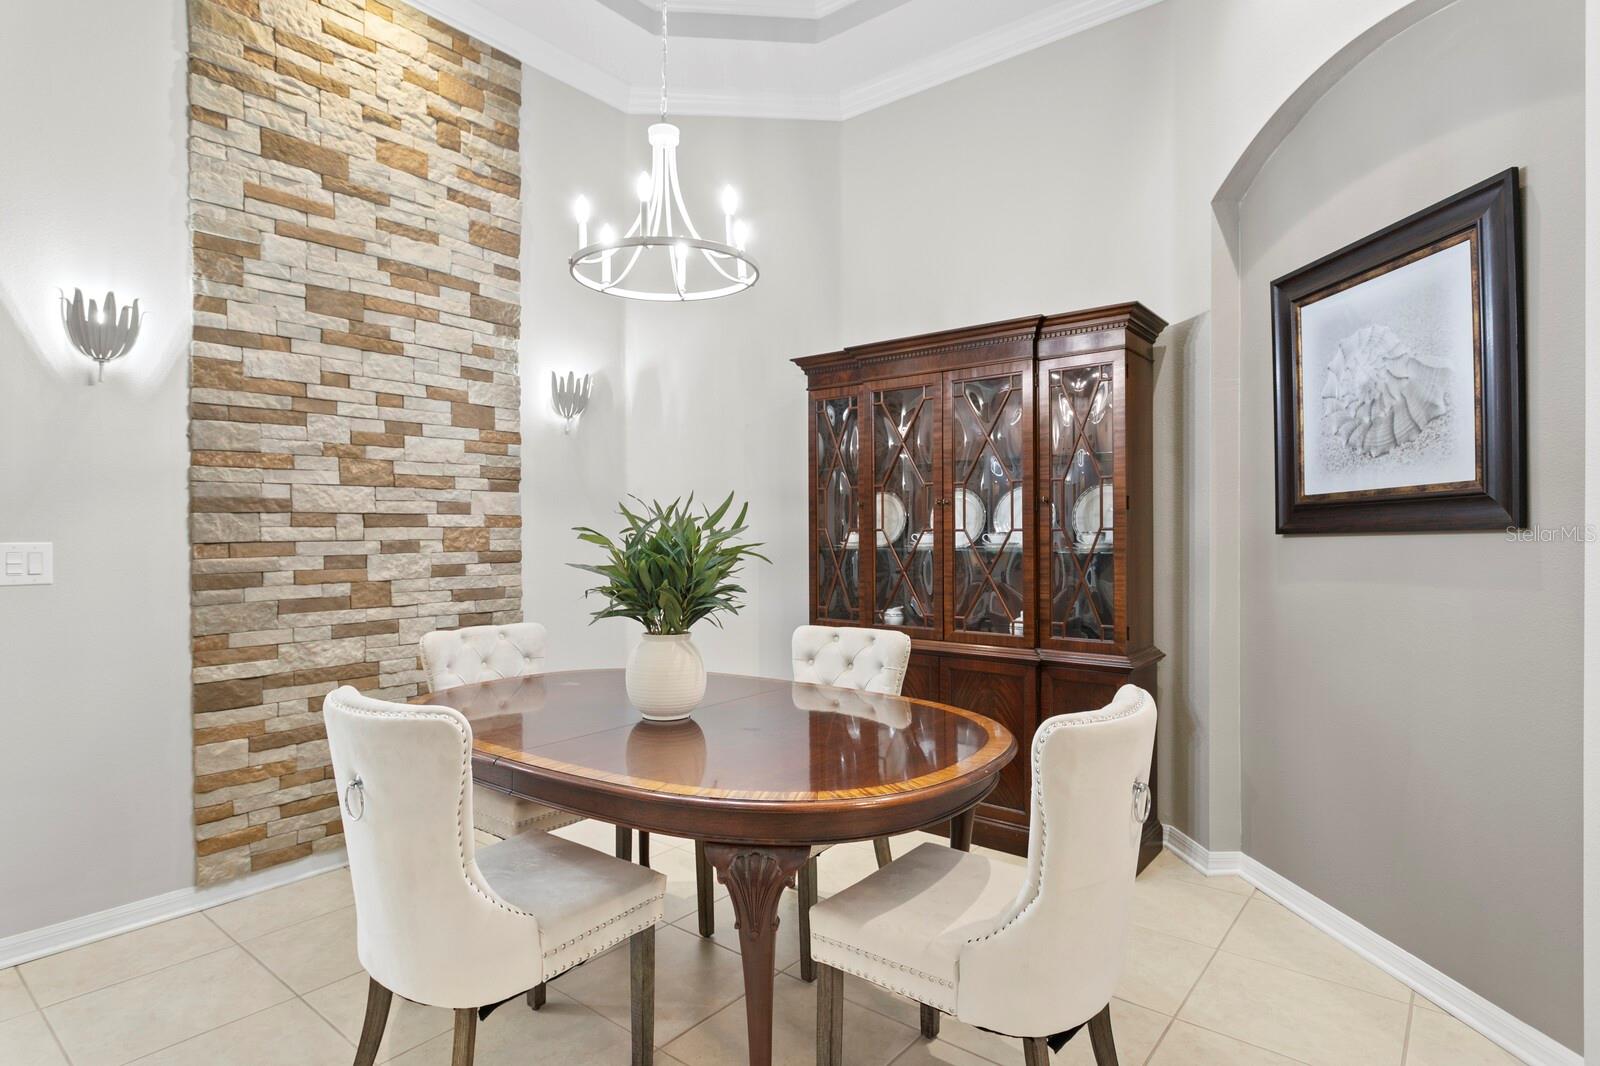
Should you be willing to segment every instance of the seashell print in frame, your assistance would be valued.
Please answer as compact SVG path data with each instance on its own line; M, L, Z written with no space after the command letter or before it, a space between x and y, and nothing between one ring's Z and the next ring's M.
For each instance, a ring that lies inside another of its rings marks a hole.
M1293 272L1272 284L1278 533L1357 533L1521 528L1527 520L1522 381L1520 199L1515 167Z

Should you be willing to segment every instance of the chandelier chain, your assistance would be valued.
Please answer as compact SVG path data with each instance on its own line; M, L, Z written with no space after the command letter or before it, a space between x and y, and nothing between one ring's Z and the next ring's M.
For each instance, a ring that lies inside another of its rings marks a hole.
M661 34L662 38L661 61L660 94L661 98L660 109L660 116L662 122L666 121L668 110L667 79L668 57L668 47L667 0L662 0L661 9Z

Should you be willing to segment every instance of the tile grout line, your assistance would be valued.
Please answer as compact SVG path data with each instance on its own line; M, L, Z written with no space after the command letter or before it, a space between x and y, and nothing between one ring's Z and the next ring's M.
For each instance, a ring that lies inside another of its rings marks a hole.
M37 1008L42 1014L50 1009L157 974L162 973L182 965L214 956L223 952L236 949L244 951L243 946L236 943L230 943L225 945L136 974L53 1002L46 1006L41 1006ZM274 980L278 980L277 976L269 971ZM245 955L255 961L246 950Z
M1185 1024L1227 1039L1277 1056L1296 1063L1305 1064L1305 1060L1299 1059L1284 1052L1273 1048L1269 1048L1238 1036L1234 1034L1221 1031L1191 1020L1186 1019ZM1184 1005L1186 1005L1194 987L1198 986L1200 980L1218 955L1231 953L1224 952L1219 944L1213 955L1213 957L1202 971L1200 977L1196 979L1195 986L1191 987L1190 994L1186 994L1183 1002L1179 1008L1180 1012ZM1248 898L1254 898L1260 891L1255 889ZM1174 1022L1178 1020L1176 1014L1172 1017ZM1235 955L1233 957L1242 958L1245 956L1239 956ZM1230 925L1229 933L1232 931L1232 926ZM1163 1040L1166 1034L1163 1032ZM1226 933L1223 939L1226 940ZM1240 913L1242 916L1243 908ZM1238 921L1236 916L1235 922Z
M62 1061L70 1065L71 1060L59 1035L42 1008L39 1004L20 967L13 967L25 995L33 1007L33 1011L39 1014L41 1019L62 1057Z
M291 991L291 998L271 1004L241 1016L149 1051L135 1059L127 1061L123 1066L137 1066L137 1063L148 1060L152 1056L156 1055L187 1042L209 1034L231 1025L284 1005L300 998Z
M1190 995L1219 955L1226 954L1230 957L1244 959L1265 966L1271 967L1348 990L1361 993L1392 1003L1401 1003L1399 1001L1364 988L1355 986L1336 979L1317 974L1312 974L1278 962L1265 960L1225 950L1223 945L1251 902L1255 901L1258 897L1276 903L1258 889L1254 889L1245 896L1246 904L1240 910L1214 950L1212 956L1190 990ZM1213 1033L1294 1061L1300 1061L1282 1051L1256 1044L1232 1034L1213 1029L1195 1022L1186 1020L1186 1023ZM1401 1066L1404 1066L1406 1051L1408 1045L1412 1014L1408 1011L1406 1034L1406 1040L1403 1044ZM1179 1013L1190 998L1187 994L1178 1009ZM1416 995L1415 991L1409 991L1413 1002ZM1408 1006L1414 1011L1414 1003ZM1172 1019L1177 1020L1176 1012ZM1164 1031L1162 1039L1167 1035ZM1157 1047L1161 1046L1159 1041Z
M1253 887L1251 892L1243 896L1245 900L1212 950L1211 955L1178 1005L1174 1010L1162 1032L1146 1057L1145 1062L1149 1062L1159 1050L1185 1006L1215 960L1216 956L1221 953L1221 946L1242 916L1250 900L1257 893Z
M1240 952L1227 951L1219 945L1218 950L1237 958L1241 958L1265 965L1272 966L1307 977L1333 984L1354 991L1361 992L1397 1003L1409 1003L1417 994L1411 989L1396 979L1390 978L1406 990L1408 999L1404 1000L1396 999L1391 996L1387 996L1382 993L1376 992L1369 988L1365 988L1338 978L1316 973L1312 973L1302 969L1275 960L1259 958L1255 956L1244 954ZM1258 896L1273 906L1288 910L1263 893L1256 891L1250 896L1245 907L1248 907L1249 902L1254 902ZM1312 925L1311 929L1320 937L1327 939L1332 939ZM1288 914L1302 922L1305 921L1291 911ZM1361 962L1367 962L1363 958ZM1360 955L1356 957L1360 960ZM1183 939L1181 936L1177 939ZM1372 966L1368 962L1367 965ZM1241 916L1243 912L1241 909ZM1384 972L1379 970L1380 973Z
M17 975L19 984L32 1007L32 1011L27 1013L38 1013L51 1038L61 1055L63 1062L70 1064L71 1060L64 1046L50 1021L34 995L20 966L10 967Z
M1334 985L1347 990L1361 993L1396 1004L1408 1005L1410 1000L1401 1000L1322 974L1310 973L1305 970L1273 960L1259 958L1218 948L1218 952L1234 958L1242 959L1262 965L1273 967L1304 977Z
M1405 1066L1409 1056L1409 1044L1417 1007L1416 1000L1417 996L1414 989L1411 994L1407 1018L1405 1034L1402 1046L1402 1052L1400 1066Z

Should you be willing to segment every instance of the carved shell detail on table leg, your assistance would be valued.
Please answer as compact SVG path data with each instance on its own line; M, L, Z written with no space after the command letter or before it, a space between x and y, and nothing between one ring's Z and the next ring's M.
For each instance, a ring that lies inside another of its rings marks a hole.
M1364 326L1340 341L1330 361L1321 391L1324 416L1341 442L1354 451L1367 456L1382 456L1420 434L1428 424L1448 410L1447 392L1452 370L1419 358L1388 326L1373 324Z

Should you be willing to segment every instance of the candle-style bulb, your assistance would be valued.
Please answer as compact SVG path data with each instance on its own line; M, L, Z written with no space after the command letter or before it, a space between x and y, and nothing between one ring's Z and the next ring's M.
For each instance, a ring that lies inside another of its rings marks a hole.
M636 179L635 188L637 198L642 202L647 202L651 199L653 190L653 180L649 173L641 172Z
M738 191L732 186L727 184L721 191L720 200L723 213L729 216L736 214L740 203Z
M605 224L600 227L598 235L599 243L609 246L615 242L616 238L616 234L614 228L609 224Z
M573 214L576 221L581 225L586 224L591 216L591 206L586 196L579 195L573 203Z

